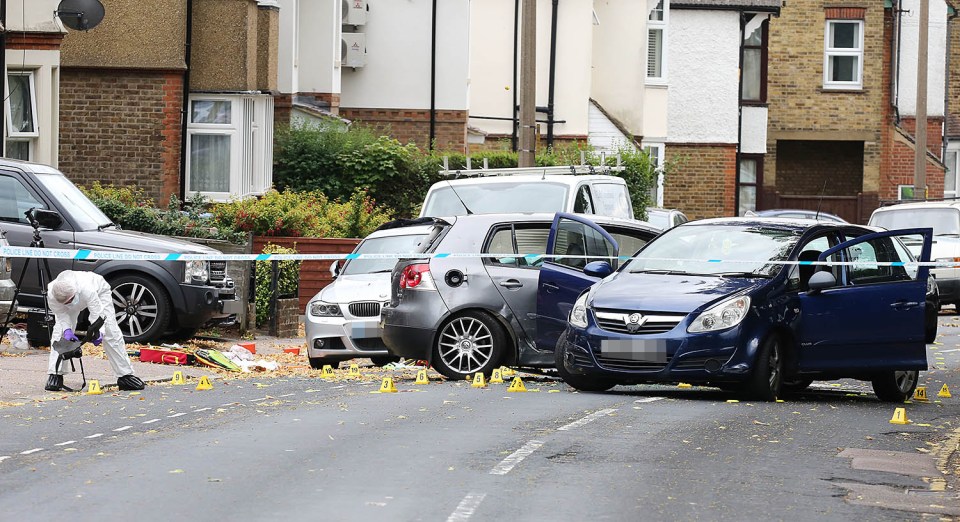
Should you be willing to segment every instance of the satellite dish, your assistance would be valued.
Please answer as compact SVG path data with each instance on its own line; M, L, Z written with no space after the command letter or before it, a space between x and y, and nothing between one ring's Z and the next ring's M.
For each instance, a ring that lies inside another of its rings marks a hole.
M102 21L105 13L104 7L99 0L61 0L61 1L55 13L66 27L75 30L86 31L94 28Z

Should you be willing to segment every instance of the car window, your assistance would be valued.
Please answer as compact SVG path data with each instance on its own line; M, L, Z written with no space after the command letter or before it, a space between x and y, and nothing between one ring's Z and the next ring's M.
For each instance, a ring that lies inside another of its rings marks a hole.
M590 214L594 214L594 209L589 186L585 184L577 190L577 197L574 206L574 213Z
M625 185L613 183L593 183L593 198L595 213L599 215L632 219L634 217L630 211L629 196Z
M810 277L817 271L832 270L838 281L841 275L839 266L827 267L820 265L793 265L790 270L790 274L788 278L788 289L793 290L807 291ZM838 243L834 237L827 235L823 235L809 241L800 248L797 257L797 261L817 261L821 253ZM826 258L826 261L838 261L840 255L836 253Z
M110 219L76 187L73 183L60 173L37 173L36 178L48 194L57 194L57 204L63 209L64 213L71 217L80 230L96 230L99 226L111 224Z
M470 213L480 214L510 212L555 212L565 210L569 190L566 185L544 181L540 182L491 182L479 179L473 184L464 184L440 186L427 195L422 216L447 216L464 215ZM465 211L464 204L468 207L470 212Z
M483 254L496 254L492 256L484 258L484 263L503 266L524 267L538 267L542 262L542 257L531 258L526 254L543 254L546 250L546 245L549 234L549 224L529 224L515 225L507 224L495 226L488 238L482 250Z
M910 261L909 257L902 257L903 251L898 251L895 246L896 240L890 237L883 237L858 243L844 250L846 259L855 264L847 266L847 282L851 285L859 285L908 280L912 279L903 266L880 266L872 263L905 262Z
M644 246L648 243L653 234L649 232L631 229L605 226L604 229L609 234L618 242L619 250L615 255L622 256L632 256ZM616 263L611 263L612 266L616 266Z
M354 252L358 254L410 254L423 252L430 232L415 234L369 238L361 242ZM396 263L396 257L382 259L366 258L355 259L347 261L340 274L345 275L391 272Z
M26 211L32 208L46 208L46 206L37 200L22 183L21 181L11 176L0 176L0 220L28 224L25 214Z
M870 218L869 225L881 227L890 230L896 229L932 227L935 235L960 235L960 211L954 208L923 208L911 207L893 210L877 211Z
M583 223L565 218L561 218L558 223L557 234L552 254L562 256L552 259L553 262L576 269L582 269L587 263L598 260L611 261L610 257L615 255L613 244L608 241L600 232ZM584 257L580 256L597 256L596 258Z

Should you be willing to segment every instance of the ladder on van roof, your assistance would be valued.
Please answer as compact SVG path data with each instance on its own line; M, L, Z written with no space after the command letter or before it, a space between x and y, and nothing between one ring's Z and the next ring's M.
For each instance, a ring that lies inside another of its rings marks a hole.
M469 155L466 159L467 164L465 169L449 169L449 156L443 156L443 168L437 172L444 176L451 176L455 178L470 177L503 176L540 174L544 176L549 175L576 175L609 174L615 172L621 172L626 168L621 165L620 154L616 155L616 166L606 166L606 153L601 153L600 165L590 165L586 163L585 151L581 151L581 165L569 165L505 168L488 168L488 158L483 158L483 167L479 169L473 169Z

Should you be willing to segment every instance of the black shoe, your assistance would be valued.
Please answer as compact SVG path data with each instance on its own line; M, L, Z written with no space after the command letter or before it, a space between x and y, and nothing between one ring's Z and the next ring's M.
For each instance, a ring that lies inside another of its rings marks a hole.
M117 383L119 390L128 391L143 390L145 387L145 383L133 374L129 374L118 378Z
M50 374L44 390L51 391L60 391L64 390L64 379L62 375L54 374Z

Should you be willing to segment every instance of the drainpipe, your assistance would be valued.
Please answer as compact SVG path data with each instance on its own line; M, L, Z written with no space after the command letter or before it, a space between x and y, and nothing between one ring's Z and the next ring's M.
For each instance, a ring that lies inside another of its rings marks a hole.
M518 47L519 31L520 0L515 0L514 37L513 63L512 104L512 119L511 150L516 153L518 149L518 101L517 97L518 79L518 65L519 51Z
M431 36L431 61L430 84L430 122L428 150L434 151L434 144L436 128L436 58L437 50L436 46L437 38L437 0L433 0L432 5Z
M181 119L181 135L180 168L179 197L181 201L185 201L186 183L187 142L188 138L187 132L189 117L190 75L191 65L191 53L193 22L193 0L186 0L186 21L184 49L184 54L185 70L183 74L182 106Z
M741 152L743 113L742 97L743 81L744 49L746 18L746 13L740 10L740 22L739 41L738 46L739 50L738 57L739 65L738 86L737 96L738 116L737 136L735 164L734 205L733 213L734 217L739 215L739 186L741 171ZM762 194L761 187L757 186L756 202L758 207L760 207L759 203L762 199Z
M892 75L891 81L894 87L894 97L893 101L895 118L895 124L900 124L899 101L899 80L901 51L902 31L902 1L897 1L897 13L896 26L897 36L895 44L895 69Z
M552 149L554 137L554 112L556 60L557 35L558 17L558 6L559 0L552 0L551 40L549 72L548 97L547 114L548 121L547 126L547 147Z

